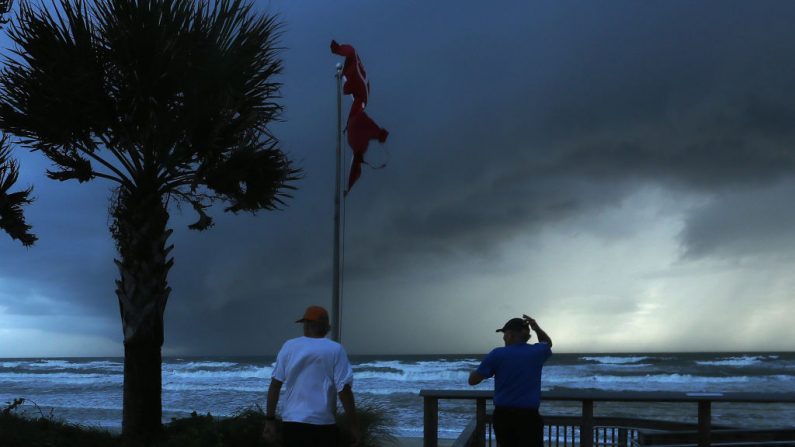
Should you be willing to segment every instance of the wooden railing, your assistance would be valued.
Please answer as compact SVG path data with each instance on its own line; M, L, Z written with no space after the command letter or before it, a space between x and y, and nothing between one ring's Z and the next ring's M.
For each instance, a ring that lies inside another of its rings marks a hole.
M558 427L554 433L557 440L561 426L576 428L579 434L576 444L582 447L593 447L600 431L606 428L633 430L633 438L637 436L637 429L646 429L672 431L694 431L697 445L701 447L711 446L711 436L713 428L727 428L725 427L713 427L711 411L713 402L730 403L780 403L795 404L795 393L689 393L667 392L619 392L572 390L553 390L542 394L542 401L581 402L581 415L574 417L550 416L545 418L545 428L548 434L547 438L552 441L552 427ZM439 400L475 400L475 418L460 437L456 445L464 446L485 446L487 430L490 434L490 417L487 413L487 401L493 398L493 391L471 390L421 390L420 395L424 400L424 447L438 447ZM696 404L698 409L697 422L693 424L665 421L626 418L606 418L594 416L594 402L667 403ZM618 443L610 445L622 445Z

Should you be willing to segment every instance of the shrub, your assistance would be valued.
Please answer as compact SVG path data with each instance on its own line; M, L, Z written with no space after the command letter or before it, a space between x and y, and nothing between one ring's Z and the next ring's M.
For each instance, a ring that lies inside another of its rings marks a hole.
M265 414L259 406L241 410L231 417L219 418L210 414L200 415L194 412L187 418L175 418L164 426L162 437L151 447L281 447L267 444L261 437L265 422ZM0 438L3 447L129 447L118 434L111 433L106 430L82 426L57 420L51 415L45 416L42 411L37 418L16 414L16 410L24 403L24 399L17 399L0 411ZM375 447L397 443L391 432L392 421L382 407L367 404L357 409L362 435L360 447ZM345 415L337 417L341 430L341 446L347 446L350 441Z

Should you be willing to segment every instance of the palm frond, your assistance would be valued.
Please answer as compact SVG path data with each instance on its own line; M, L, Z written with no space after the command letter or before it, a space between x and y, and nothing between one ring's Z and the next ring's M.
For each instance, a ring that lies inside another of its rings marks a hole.
M10 148L7 137L3 136L0 140L0 228L14 239L18 240L25 246L32 246L38 238L30 232L32 227L26 223L23 211L23 207L29 204L34 200L29 196L32 192L32 187L16 192L9 192L18 179L18 163L10 157Z
M13 0L0 0L0 27L8 22L8 18L5 15L10 11L13 4Z

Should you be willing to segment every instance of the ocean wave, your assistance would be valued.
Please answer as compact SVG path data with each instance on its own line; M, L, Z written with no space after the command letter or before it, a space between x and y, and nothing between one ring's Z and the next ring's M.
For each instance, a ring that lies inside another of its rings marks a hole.
M205 381L221 381L229 379L270 379L274 368L267 366L258 367L256 366L227 370L201 370L163 369L163 379L197 379Z
M364 373L391 373L402 374L403 370L395 368L387 367L382 367L370 366L366 367L354 366L353 369L354 374L357 375Z
M359 379L373 379L406 382L432 382L459 381L466 380L469 373L464 371L411 371L389 372L382 372L365 371L354 373L354 378Z
M55 369L62 368L66 368L71 366L74 364L70 361L66 360L38 360L36 361L28 362L24 365L29 368Z
M610 370L614 371L623 370L633 370L645 368L654 368L655 365L648 363L599 363L595 364L591 363L592 364L578 365L572 365L575 371L585 370L588 371L594 371L594 367L598 368L598 370ZM545 370L550 367L545 366Z
M403 394L409 395L415 397L419 396L420 389L419 387L403 388L391 388L380 387L376 388L366 388L358 389L354 388L354 392L358 394L368 395L385 396L394 396L398 395Z
M771 379L779 381L782 381L795 382L795 373L791 373L793 374L775 374L767 376L763 376L764 378Z
M470 371L477 367L478 363L475 359L464 359L466 360L444 361L446 360L434 361L402 362L398 361L379 361L362 363L354 366L354 377L360 379L369 379L408 382L414 381L421 382L456 381L466 380Z
M23 362L0 362L0 368L7 368L11 369L12 368L16 368L23 364Z
M54 385L102 385L123 383L123 377L120 375L115 375L88 373L76 373L58 372L46 373L2 372L0 375L0 383L4 382L15 383L28 383L37 386L44 384L48 386Z
M648 359L651 357L645 356L626 356L628 357L620 356L596 356L594 357L579 357L580 360L610 365L623 364L628 364L637 363Z
M695 361L696 364L704 366L733 366L738 367L756 365L768 360L775 360L780 357L772 355L773 356L749 356L727 357L716 360Z
M247 386L236 383L220 384L207 384L185 383L167 382L162 385L164 391L184 392L187 391L215 391L219 392L228 391L233 391L253 393L266 393L268 388L268 383L264 381L258 384Z
M119 372L123 371L123 363L103 360L99 361L75 362L67 360L34 360L32 361L20 361L0 362L0 368L22 371L83 371L87 370L110 371Z
M647 383L651 382L660 383L686 384L699 383L744 383L750 381L751 377L743 376L722 377L708 376L701 376L686 374L668 374L664 375L650 375L628 376L602 375L596 375L579 379L584 382L611 383Z
M543 383L544 387L564 387L580 389L586 389L590 388L614 391L624 390L641 391L702 391L706 389L717 389L721 391L743 391L751 388L768 391L778 389L786 383L786 388L791 387L791 383L795 381L795 377L786 375L758 376L731 376L727 377L703 376L688 374L657 374L629 376L603 375L597 375L585 377L556 377L545 376Z
M171 369L175 369L179 370L186 369L190 370L197 369L209 369L213 370L217 369L230 368L238 366L240 364L233 362L226 362L204 361L195 361L197 362L177 363L163 363L163 368L167 367Z
M478 365L480 361L473 359L466 359L462 360L449 360L427 361L405 362L397 360L395 361L376 361L359 363L354 365L354 367L369 369L370 368L389 368L397 370L411 371L420 370L469 370Z
M115 406L111 406L107 405L106 401L97 400L74 402L70 402L59 399L42 399L36 401L36 405L25 403L21 406L22 411L26 414L37 416L41 415L39 409L44 411L64 409L77 410L93 410L116 411L122 411L121 405Z

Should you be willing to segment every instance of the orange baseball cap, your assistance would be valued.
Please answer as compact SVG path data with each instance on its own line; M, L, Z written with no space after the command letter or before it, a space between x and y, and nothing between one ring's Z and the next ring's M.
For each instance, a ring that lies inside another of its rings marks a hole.
M296 323L301 323L307 321L328 321L329 317L328 313L325 308L315 305L311 305L306 309L302 318L296 321Z

